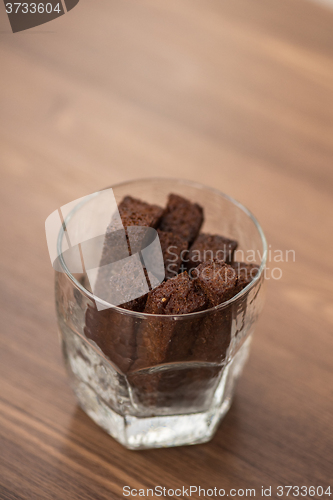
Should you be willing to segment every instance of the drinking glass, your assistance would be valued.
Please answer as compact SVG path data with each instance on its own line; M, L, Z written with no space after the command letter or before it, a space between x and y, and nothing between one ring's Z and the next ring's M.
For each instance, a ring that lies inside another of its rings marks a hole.
M127 310L110 304L105 309L98 307L103 301L91 293L85 273L71 273L63 250L65 227L74 231L79 217L89 217L89 225L100 215L89 209L102 191L86 198L71 210L60 230L58 238L59 261L62 272L55 271L55 291L57 316L62 342L63 355L71 384L81 407L92 419L114 438L129 449L139 449L187 445L205 442L211 439L219 423L230 407L237 382L248 356L255 324L263 304L264 272L267 250L265 238L259 224L252 214L238 202L217 190L192 182L175 179L152 178L126 182L112 187L117 204L127 195L164 207L169 193L175 193L201 205L205 215L202 232L222 235L238 241L236 260L244 260L248 255L256 259L259 270L252 282L228 301L204 311L180 315L155 315ZM145 345L139 345L144 331L146 338L172 328L177 344L172 359L162 363L152 363L147 367L143 361Z

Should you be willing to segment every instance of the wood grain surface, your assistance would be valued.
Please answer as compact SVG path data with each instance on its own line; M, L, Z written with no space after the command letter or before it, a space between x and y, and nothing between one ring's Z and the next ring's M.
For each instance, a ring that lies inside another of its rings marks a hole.
M1 208L0 465L0 498L8 500L88 500L123 499L123 487L144 488L160 485L169 488L196 485L205 488L255 488L259 498L262 487L273 486L273 499L278 485L330 486L333 494L333 369L332 365L333 331L333 240L333 10L302 0L83 0L69 14L41 27L13 35L5 16L4 5L0 4L1 116L0 122ZM260 220L272 249L295 250L296 262L269 263L268 267L282 267L282 280L268 280L266 304L255 335L251 356L240 382L234 404L210 443L189 447L136 452L126 450L94 424L77 406L62 364L54 307L53 276L45 242L44 223L47 216L61 205L116 182L155 175L187 178L218 188L244 203Z

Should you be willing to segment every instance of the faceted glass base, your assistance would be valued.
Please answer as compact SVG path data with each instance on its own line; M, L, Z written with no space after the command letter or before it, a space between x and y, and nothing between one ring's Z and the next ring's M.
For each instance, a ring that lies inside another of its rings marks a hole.
M209 441L213 436L220 421L230 408L237 380L241 373L248 356L251 339L251 334L246 340L232 359L226 366L220 367L220 379L212 395L209 407L204 411L199 411L191 413L167 415L140 416L140 409L131 400L131 396L125 376L121 375L86 342L75 333L62 325L63 345L63 351L72 386L81 407L91 418L109 434L128 449L143 449L197 444ZM163 409L156 408L156 413L163 413ZM117 402L113 399L118 394Z

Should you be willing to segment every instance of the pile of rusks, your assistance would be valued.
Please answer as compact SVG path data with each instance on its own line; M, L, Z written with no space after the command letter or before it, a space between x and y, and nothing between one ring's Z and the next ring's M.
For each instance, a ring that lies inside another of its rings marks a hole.
M124 373L131 373L160 364L181 361L190 361L221 362L230 342L231 320L231 307L213 309L206 314L199 314L173 321L166 315L181 315L203 311L218 305L232 298L251 282L258 270L258 266L241 262L234 262L234 253L237 247L237 241L218 235L200 233L204 218L204 212L201 206L176 194L170 194L165 208L154 205L126 196L118 206L123 226L126 229L133 226L150 227L157 230L163 255L165 270L165 281L145 295L122 304L120 308L151 314L141 321L136 315L121 314L118 309L112 308L98 311L94 305L89 305L86 314L85 335L94 341L108 358ZM116 228L111 220L105 239L101 265L107 261L108 251L108 234L112 235ZM154 384L155 390L162 380L160 375ZM149 390L149 385L145 384L145 390ZM124 280L132 278L124 276ZM133 376L133 383L137 382Z

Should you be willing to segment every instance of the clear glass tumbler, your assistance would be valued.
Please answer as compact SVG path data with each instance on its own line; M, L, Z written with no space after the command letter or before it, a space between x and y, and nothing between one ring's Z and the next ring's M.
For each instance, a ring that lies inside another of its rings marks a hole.
M173 179L153 178L123 183L112 187L117 203L127 194L150 203L165 205L169 193L176 193L200 204L206 213L202 231L225 236L238 241L237 255L255 257L260 270L250 284L230 300L208 310L184 315L155 315L130 311L115 306L99 311L96 306L97 299L86 286L87 280L84 274L71 274L66 263L65 253L59 257L63 272L55 272L55 288L57 315L62 341L63 354L73 389L82 408L92 419L125 447L133 449L187 445L205 442L211 439L220 421L230 408L237 380L247 359L255 323L263 303L264 271L267 251L265 238L259 224L249 211L230 197L216 190L192 182ZM148 338L170 328L174 330L177 343L173 356L168 363L146 366L138 361L137 356L146 347L140 344L143 334ZM89 214L89 196L83 205L74 208L65 221L68 228L84 209ZM60 249L64 238L64 231L62 226L58 239ZM94 214L91 210L90 217L93 224Z

